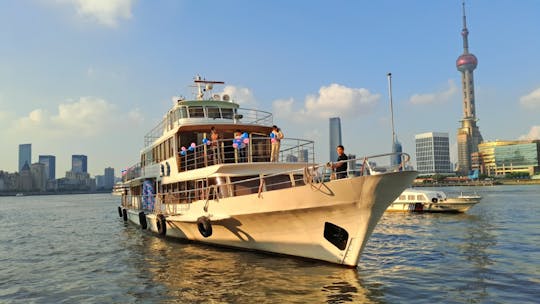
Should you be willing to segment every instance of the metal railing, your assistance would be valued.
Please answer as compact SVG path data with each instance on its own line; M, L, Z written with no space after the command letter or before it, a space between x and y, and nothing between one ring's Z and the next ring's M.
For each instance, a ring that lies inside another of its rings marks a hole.
M271 126L273 122L273 115L269 112L254 109L240 108L225 108L209 106L182 106L182 115L173 114L180 108L176 108L171 111L153 128L144 136L144 148L151 146L154 141L158 139L167 131L184 124L188 125L194 123L198 124L203 123L215 124L221 120L228 123L232 122L235 124L239 123L243 124ZM196 108L201 110L194 114L189 108Z
M272 142L272 138L261 136L251 136L251 138L230 139L222 139L214 142L208 141L202 144L185 147L181 147L179 152L175 155L179 172L196 169L218 164L235 163L244 163L269 162L271 157ZM280 162L300 162L315 163L314 146L314 142L308 140L289 138L285 138L280 141L277 159ZM122 181L124 182L144 176L151 176L151 172L157 175L169 175L172 169L168 163L149 161L143 167L138 163L122 171ZM149 169L153 166L161 166L155 173Z
M206 202L205 209L210 201L218 202L223 198L255 194L260 197L264 192L307 185L319 187L323 184L340 178L331 168L338 163L347 162L350 169L343 178L352 178L360 176L383 174L384 172L376 171L370 160L377 158L395 155L400 153L388 153L353 159L339 162L322 164L308 164L302 169L289 170L273 174L245 177L236 177L234 181L227 182L222 178L220 183L214 183L215 179L206 179L204 187L149 195L123 195L121 204L127 208L143 209L155 213L168 215L179 214L188 210L193 202L202 200ZM403 162L393 167L387 168L386 172L402 171L410 160L410 155L401 152Z

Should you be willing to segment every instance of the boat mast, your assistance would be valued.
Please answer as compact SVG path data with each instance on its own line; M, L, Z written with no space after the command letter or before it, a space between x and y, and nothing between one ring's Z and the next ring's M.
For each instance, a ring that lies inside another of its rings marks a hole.
M196 84L197 90L197 100L203 100L205 92L209 92L213 89L213 85L216 84L224 84L224 82L222 81L212 81L203 79L198 74L195 78L194 83Z
M394 125L393 105L392 94L392 82L391 78L392 74L390 73L387 74L388 82L389 97L390 105L391 117L392 137L392 145L394 146L396 141L396 137Z

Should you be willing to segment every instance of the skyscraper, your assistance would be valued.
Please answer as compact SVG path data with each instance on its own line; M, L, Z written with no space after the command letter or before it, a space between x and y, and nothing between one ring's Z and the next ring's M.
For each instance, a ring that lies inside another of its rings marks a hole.
M459 56L456 62L457 69L461 72L462 76L463 108L463 117L461 121L461 126L458 130L457 134L458 154L458 173L462 175L467 175L472 167L471 154L478 152L478 146L483 140L476 122L478 121L475 111L475 102L474 85L473 70L477 67L478 61L475 55L469 53L468 40L468 30L466 24L465 5L463 2L463 28L461 33L463 38L463 54Z
M72 167L71 171L74 173L87 173L87 156L85 155L72 155Z
M113 188L114 184L114 168L109 167L104 169L104 187L108 189Z
M329 119L329 140L330 148L329 146L330 156L330 161L336 161L338 156L337 155L336 147L342 144L341 127L340 117L334 117Z
M449 142L448 133L434 132L429 132L416 135L415 134L417 171L421 174L439 174L452 173L449 152Z
M394 167L398 166L402 161L401 156L402 158L402 154L401 153L403 152L401 143L396 139L392 146L392 152L397 154L392 155L391 158L391 166Z
M44 164L45 166L45 170L46 180L52 180L56 179L55 174L55 156L51 155L39 155L39 161L37 162Z
M20 172L25 164L26 163L29 167L31 164L31 144L20 144L19 147L19 151L18 168L19 172Z

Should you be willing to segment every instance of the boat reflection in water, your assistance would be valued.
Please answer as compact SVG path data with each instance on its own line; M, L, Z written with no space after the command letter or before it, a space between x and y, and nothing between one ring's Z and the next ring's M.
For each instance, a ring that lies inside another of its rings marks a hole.
M142 260L132 260L139 273L148 273L148 279L152 281L149 285L159 287L164 302L195 303L269 303L341 303L376 303L377 301L369 298L369 291L360 284L361 280L356 269L343 268L308 260L238 251L221 248L217 248L185 241L174 241L151 237L145 233L139 249ZM140 293L140 300L144 301L145 293Z

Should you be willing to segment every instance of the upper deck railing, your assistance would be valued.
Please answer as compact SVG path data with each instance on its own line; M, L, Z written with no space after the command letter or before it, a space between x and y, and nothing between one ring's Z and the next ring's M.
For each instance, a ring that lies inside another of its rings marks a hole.
M256 136L253 135L248 138L223 139L212 142L207 142L197 145L194 143L187 147L181 147L175 156L178 172L196 169L218 164L235 163L246 163L271 162L272 137ZM291 138L283 138L280 142L280 148L275 161L282 162L300 162L315 163L314 141ZM155 175L159 175L161 170L161 175L169 175L171 171L171 164L167 161L162 161L158 162L149 158L142 167L140 162L132 166L122 172L122 178L124 182L144 176ZM161 166L157 171L156 166Z
M160 138L164 133L181 125L203 124L213 124L228 123L270 126L274 123L272 113L259 110L242 108L226 107L205 104L203 105L191 104L193 105L179 105L170 110L164 118L149 132L144 137L144 148L151 146L153 142Z

